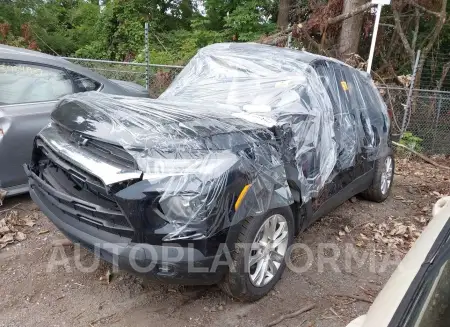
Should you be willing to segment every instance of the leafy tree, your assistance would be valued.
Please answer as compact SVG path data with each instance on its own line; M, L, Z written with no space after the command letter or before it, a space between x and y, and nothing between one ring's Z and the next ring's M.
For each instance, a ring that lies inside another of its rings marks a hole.
M252 41L258 39L263 34L273 32L276 28L276 24L271 21L271 17L269 11L266 9L270 8L271 1L248 0L238 5L225 19L225 23L224 27L230 30L233 34L235 40L248 41Z
M206 10L206 14L209 20L208 28L216 31L219 30L223 30L226 22L225 18L239 6L243 1L239 0L204 0L204 6Z
M0 2L0 43L4 43L16 46L25 47L29 47L30 43L36 43L31 35L23 35L23 28L28 25L33 18L33 13L42 3L42 1L24 0L4 0ZM26 37L30 39L27 43ZM27 26L27 31L30 29Z
M346 53L353 59L353 52L366 59L369 50L375 11L369 9L373 4L366 0L139 0L0 0L0 43L34 49L53 54L100 59L144 61L144 23L150 22L150 61L157 63L174 63L183 64L193 56L200 47L217 42L240 42L261 40L267 43L284 46L288 35L282 30L290 23L293 33L294 45L324 54L343 58ZM431 88L450 89L450 83L447 79L450 63L448 52L450 45L450 26L445 22L450 12L450 6L446 6L447 0L393 0L391 6L384 6L373 68L384 78L394 82L400 74L410 74L416 51L420 49L422 53L417 76L422 76L422 86ZM357 8L364 8L355 14Z

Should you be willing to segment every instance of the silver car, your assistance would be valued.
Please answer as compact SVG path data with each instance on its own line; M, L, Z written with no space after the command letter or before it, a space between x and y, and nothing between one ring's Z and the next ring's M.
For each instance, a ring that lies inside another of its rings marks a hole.
M96 91L113 94L144 97L148 97L148 91L143 87L134 83L114 80L110 80L92 71L57 57L30 50L0 45L0 189L6 190L8 196L23 193L28 191L28 182L22 166L25 163L30 163L34 137L50 120L50 115L59 99L65 95L79 92Z

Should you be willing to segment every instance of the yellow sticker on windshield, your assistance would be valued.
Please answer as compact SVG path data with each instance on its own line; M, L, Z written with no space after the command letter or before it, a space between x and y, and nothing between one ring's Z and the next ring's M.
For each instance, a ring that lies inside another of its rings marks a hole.
M341 85L343 90L345 91L349 91L347 90L349 89L347 83L345 81L341 81Z

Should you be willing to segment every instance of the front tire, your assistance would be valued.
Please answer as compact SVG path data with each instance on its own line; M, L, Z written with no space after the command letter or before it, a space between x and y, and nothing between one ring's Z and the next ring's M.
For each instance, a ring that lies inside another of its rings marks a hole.
M374 169L375 169L373 181L371 185L367 190L362 193L362 196L368 200L376 202L382 202L386 200L390 194L392 186L395 168L395 163L393 155L392 150L390 150L387 156L376 160Z
M228 294L233 297L243 301L255 301L266 295L274 286L280 278L286 266L285 258L288 254L288 250L294 239L294 220L291 210L288 206L287 208L281 208L273 209L262 215L253 217L248 217L243 221L240 233L237 240L236 249L232 256L234 265L234 271L230 270L220 285L221 289Z

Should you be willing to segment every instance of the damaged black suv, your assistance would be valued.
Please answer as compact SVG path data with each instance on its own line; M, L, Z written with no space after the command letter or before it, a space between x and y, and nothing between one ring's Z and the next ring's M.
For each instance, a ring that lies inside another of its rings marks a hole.
M280 278L295 236L317 219L358 193L370 200L380 202L388 197L392 183L394 164L389 137L390 124L386 107L369 76L336 60L303 52L253 44L214 44L200 50L166 91L156 100L113 96L96 93L85 93L64 98L52 115L52 122L36 136L31 165L26 167L32 199L66 236L122 268L172 282L187 284L219 284L227 292L238 299L255 300L266 294Z

